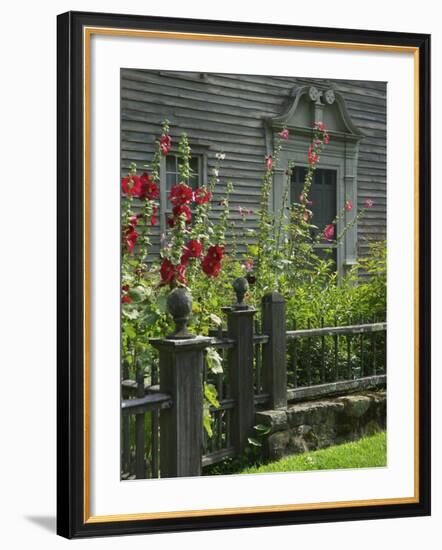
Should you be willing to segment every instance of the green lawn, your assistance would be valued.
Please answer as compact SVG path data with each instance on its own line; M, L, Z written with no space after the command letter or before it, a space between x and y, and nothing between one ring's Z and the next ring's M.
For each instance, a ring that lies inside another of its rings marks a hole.
M244 469L241 473L253 474L258 473L288 472L299 471L353 468L386 467L386 433L382 432L372 436L364 438L358 441L339 445L315 451L289 456L274 462L254 467Z

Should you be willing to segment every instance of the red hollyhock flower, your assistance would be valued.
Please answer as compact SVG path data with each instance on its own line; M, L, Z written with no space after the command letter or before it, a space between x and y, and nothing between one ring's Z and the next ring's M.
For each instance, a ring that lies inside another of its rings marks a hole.
M158 219L157 214L158 216L158 207L157 205L153 205L152 213L150 218L150 222L152 226L156 224Z
M201 264L202 265L202 269L205 274L212 277L216 277L219 275L221 268L221 263L219 260L213 259L207 255L206 255Z
M318 156L316 152L313 150L313 146L311 143L308 150L308 162L310 165L314 165L316 164L318 160Z
M273 159L272 155L268 155L265 157L266 163L266 165L267 171L271 171L273 167Z
M190 223L191 219L191 211L189 207L187 205L183 204L184 205L178 205L174 207L172 211L173 215L168 218L168 223L169 227L174 227L177 223L179 217L184 216L185 220L186 223Z
M188 283L187 279L185 277L186 265L182 263L180 263L176 268L176 273L178 282L183 283L181 284L187 285Z
M121 302L124 304L129 304L133 301L132 300L129 295L123 295L121 299Z
M279 135L282 139L287 140L288 140L289 136L289 130L286 128L279 132Z
M129 225L129 229L126 232L126 243L129 253L132 253L134 249L139 235L137 231L133 230Z
M165 284L170 283L172 282L175 276L175 268L173 264L166 258L164 258L161 264L160 271L161 284Z
M138 223L138 216L136 215L132 215L129 219L129 224L131 229L133 230L135 228Z
M353 207L352 201L348 200L345 203L345 210L348 211L352 211Z
M210 246L205 257L210 259L211 260L220 262L223 257L224 251L224 247L219 245L212 245L214 246Z
M149 175L145 172L140 178L140 188L139 197L143 199L153 200L159 197L159 190L156 184L151 180Z
M169 193L169 199L174 206L177 206L187 204L191 202L193 198L193 193L191 187L190 187L184 183L175 184L171 189Z
M160 149L163 155L167 155L170 151L172 142L171 137L167 134L163 134L160 139Z
M333 240L335 232L335 229L333 224L328 224L327 226L326 224L324 231L324 235L325 239L330 240L328 241Z
M183 256L185 256L189 258L197 258L201 256L202 249L202 245L198 240L194 239L190 240L189 240L185 247L185 250Z
M122 178L121 184L123 193L132 196L138 196L140 192L141 186L140 178L135 175L131 175L125 178Z
M198 204L202 204L206 203L211 200L212 195L211 192L203 187L200 187L195 190L194 195L194 201Z
M125 284L127 285L125 285L122 287L122 291L127 292L129 289L129 285Z

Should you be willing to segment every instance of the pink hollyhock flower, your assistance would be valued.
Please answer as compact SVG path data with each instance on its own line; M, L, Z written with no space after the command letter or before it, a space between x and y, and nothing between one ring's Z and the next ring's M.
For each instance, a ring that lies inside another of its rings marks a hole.
M329 240L329 241L333 240L335 232L335 229L333 224L328 224L327 226L326 224L324 231L324 235L325 239Z
M325 124L322 122L315 122L315 126L319 131L323 132L325 129Z
M252 271L253 267L254 267L254 263L252 259L246 259L243 264L243 268L244 268L246 272L248 272Z
M373 207L374 203L371 199L366 199L364 204L367 209L371 209Z
M313 150L313 146L311 143L308 150L308 162L310 165L314 165L316 164L318 160L318 156L316 152Z
M280 133L279 131L279 135L282 139L287 140L288 140L289 136L289 130L286 128L284 128Z
M312 215L312 212L309 210L305 210L303 214L303 218L305 222L307 222L311 219Z
M324 144L328 145L330 138L330 134L327 132L325 132L323 138L323 140Z
M345 210L349 212L352 211L353 207L352 201L348 200L345 203L345 207L344 205Z
M172 142L171 137L167 134L163 134L160 139L160 148L161 152L163 155L167 155L170 151Z
M267 171L271 171L273 167L273 159L272 155L268 155L265 157L266 163L266 165Z
M169 193L169 199L174 206L178 206L190 203L193 198L193 192L191 188L183 182L178 184L174 185L171 189Z
M211 192L203 187L200 187L195 190L194 195L194 201L198 204L200 205L206 203L211 200L212 195Z

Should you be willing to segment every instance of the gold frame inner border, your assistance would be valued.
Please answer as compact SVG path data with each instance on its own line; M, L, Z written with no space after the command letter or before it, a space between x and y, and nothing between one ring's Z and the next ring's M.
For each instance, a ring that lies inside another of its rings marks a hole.
M288 39L264 37L252 37L229 35L110 28L104 27L84 27L83 34L84 150L84 205L84 304L84 442L84 523L95 523L158 519L202 517L221 515L329 509L359 506L376 506L400 504L409 504L419 502L419 313L419 237L417 229L419 225L419 53L418 47L376 44ZM415 229L414 244L414 486L414 495L409 497L363 500L294 504L209 509L93 516L90 510L91 491L90 486L90 340L90 168L91 161L90 148L90 125L91 39L92 35L101 35L127 37L241 43L294 47L323 48L413 54L414 70L414 225Z

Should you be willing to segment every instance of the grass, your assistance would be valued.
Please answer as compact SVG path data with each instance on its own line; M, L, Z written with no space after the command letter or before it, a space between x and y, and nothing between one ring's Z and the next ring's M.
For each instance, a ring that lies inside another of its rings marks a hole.
M386 467L386 432L379 433L359 440L355 442L347 443L315 451L289 456L274 462L258 466L246 468L241 473L246 474L304 471L351 468L361 468L382 467Z

